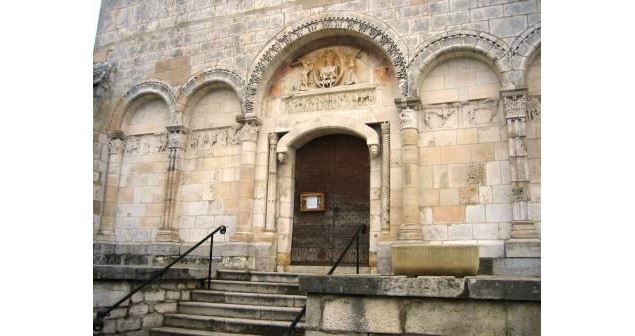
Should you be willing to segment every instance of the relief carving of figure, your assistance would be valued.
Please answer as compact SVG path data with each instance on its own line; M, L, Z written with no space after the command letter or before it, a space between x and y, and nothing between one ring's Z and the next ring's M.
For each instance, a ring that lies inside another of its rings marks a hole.
M346 85L350 85L354 84L359 81L358 80L357 76L355 73L356 63L356 59L358 58L361 51L354 56L349 56L348 58L347 65L348 67L346 75L346 79L345 83Z
M341 60L339 56L335 52L331 50L327 50L320 55L318 61L318 67L317 72L314 72L315 80L316 85L321 88L327 88L335 86L341 78L343 73L342 71Z

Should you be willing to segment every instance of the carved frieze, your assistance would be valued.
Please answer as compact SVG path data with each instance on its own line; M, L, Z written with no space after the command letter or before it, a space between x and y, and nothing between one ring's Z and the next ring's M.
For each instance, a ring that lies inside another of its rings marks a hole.
M499 99L482 99L467 101L425 105L422 106L422 113L423 123L427 129L453 128L459 126L476 126L494 123L499 121L500 117Z
M365 88L360 90L326 93L311 95L291 96L283 99L284 110L288 113L319 111L323 111L351 107L361 107L375 104L375 88Z
M150 135L137 135L129 136L126 141L125 149L124 153L129 156L142 155L152 154L166 151L167 148L168 138L167 134L162 134L158 135L152 134Z
M227 128L212 129L208 130L194 131L190 134L186 148L189 150L194 150L200 152L208 152L212 147L234 145L240 144L240 137L237 127L225 127Z

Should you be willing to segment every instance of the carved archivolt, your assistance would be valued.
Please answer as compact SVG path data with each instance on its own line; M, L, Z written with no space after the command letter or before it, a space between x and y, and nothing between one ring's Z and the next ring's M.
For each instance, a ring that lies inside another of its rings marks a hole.
M243 79L235 72L225 68L216 67L204 71L201 73L190 78L182 87L178 92L177 101L177 112L183 114L187 108L188 103L193 94L201 88L212 83L223 83L230 87L234 90L241 101L241 108L243 108L243 114L245 114L243 96L244 98L245 87Z
M416 97L416 89L420 79L443 59L439 56L455 51L459 52L464 51L476 52L484 57L492 65L496 67L499 75L507 70L511 70L510 63L510 55L509 48L505 42L493 35L484 32L469 30L458 30L445 32L434 36L423 42L416 50L408 65L408 73L411 82L410 86L411 90L410 94Z
M170 119L173 123L176 118L176 101L174 93L169 85L160 81L155 80L145 81L134 86L129 90L119 99L114 112L111 124L111 130L116 130L120 129L123 117L131 103L142 96L151 95L157 96L164 100L168 108Z
M254 102L258 88L265 72L271 65L281 51L299 39L314 33L325 30L343 30L362 35L383 50L394 66L396 76L399 81L402 95L406 96L408 92L408 86L405 55L405 47L395 39L396 34L392 34L388 26L372 18L350 13L340 16L334 16L328 13L323 13L307 19L292 28L286 29L270 42L257 59L250 73L246 87L245 104L245 114L254 113ZM332 73L327 74L321 79L323 87L327 87L333 82ZM336 76L345 74L342 72Z
M520 71L521 77L517 84L522 85L526 85L526 77L529 63L540 49L541 41L541 24L539 21L538 23L524 31L513 43L511 48L512 58L512 63L514 70Z

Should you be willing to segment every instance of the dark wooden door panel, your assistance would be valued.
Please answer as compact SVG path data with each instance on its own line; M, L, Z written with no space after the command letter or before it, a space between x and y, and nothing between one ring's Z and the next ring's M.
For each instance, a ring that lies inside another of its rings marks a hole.
M315 139L296 151L295 203L291 258L292 264L317 265L330 265L338 258L359 226L369 224L369 158L366 143L361 139L347 135L331 135ZM299 198L301 192L325 192L326 212L299 212ZM368 265L369 233L359 236L360 263ZM354 264L357 258L354 244L341 262L345 264Z

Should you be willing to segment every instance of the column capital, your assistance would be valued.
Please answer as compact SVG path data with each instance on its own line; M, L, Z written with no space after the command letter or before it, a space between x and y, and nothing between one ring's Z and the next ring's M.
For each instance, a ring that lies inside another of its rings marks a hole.
M111 138L108 144L109 152L112 155L118 155L122 154L125 149L126 142L122 138L114 137L115 138Z
M416 110L420 110L421 106L421 103L420 98L416 97L407 97L405 98L396 98L395 97L394 102L397 107L399 111L401 111L405 109Z
M123 131L119 130L108 131L108 136L109 140L118 139L125 140L126 138L126 137Z
M173 149L184 148L186 144L186 134L189 130L187 128L181 125L176 125L174 126L167 126L168 136L168 148Z

